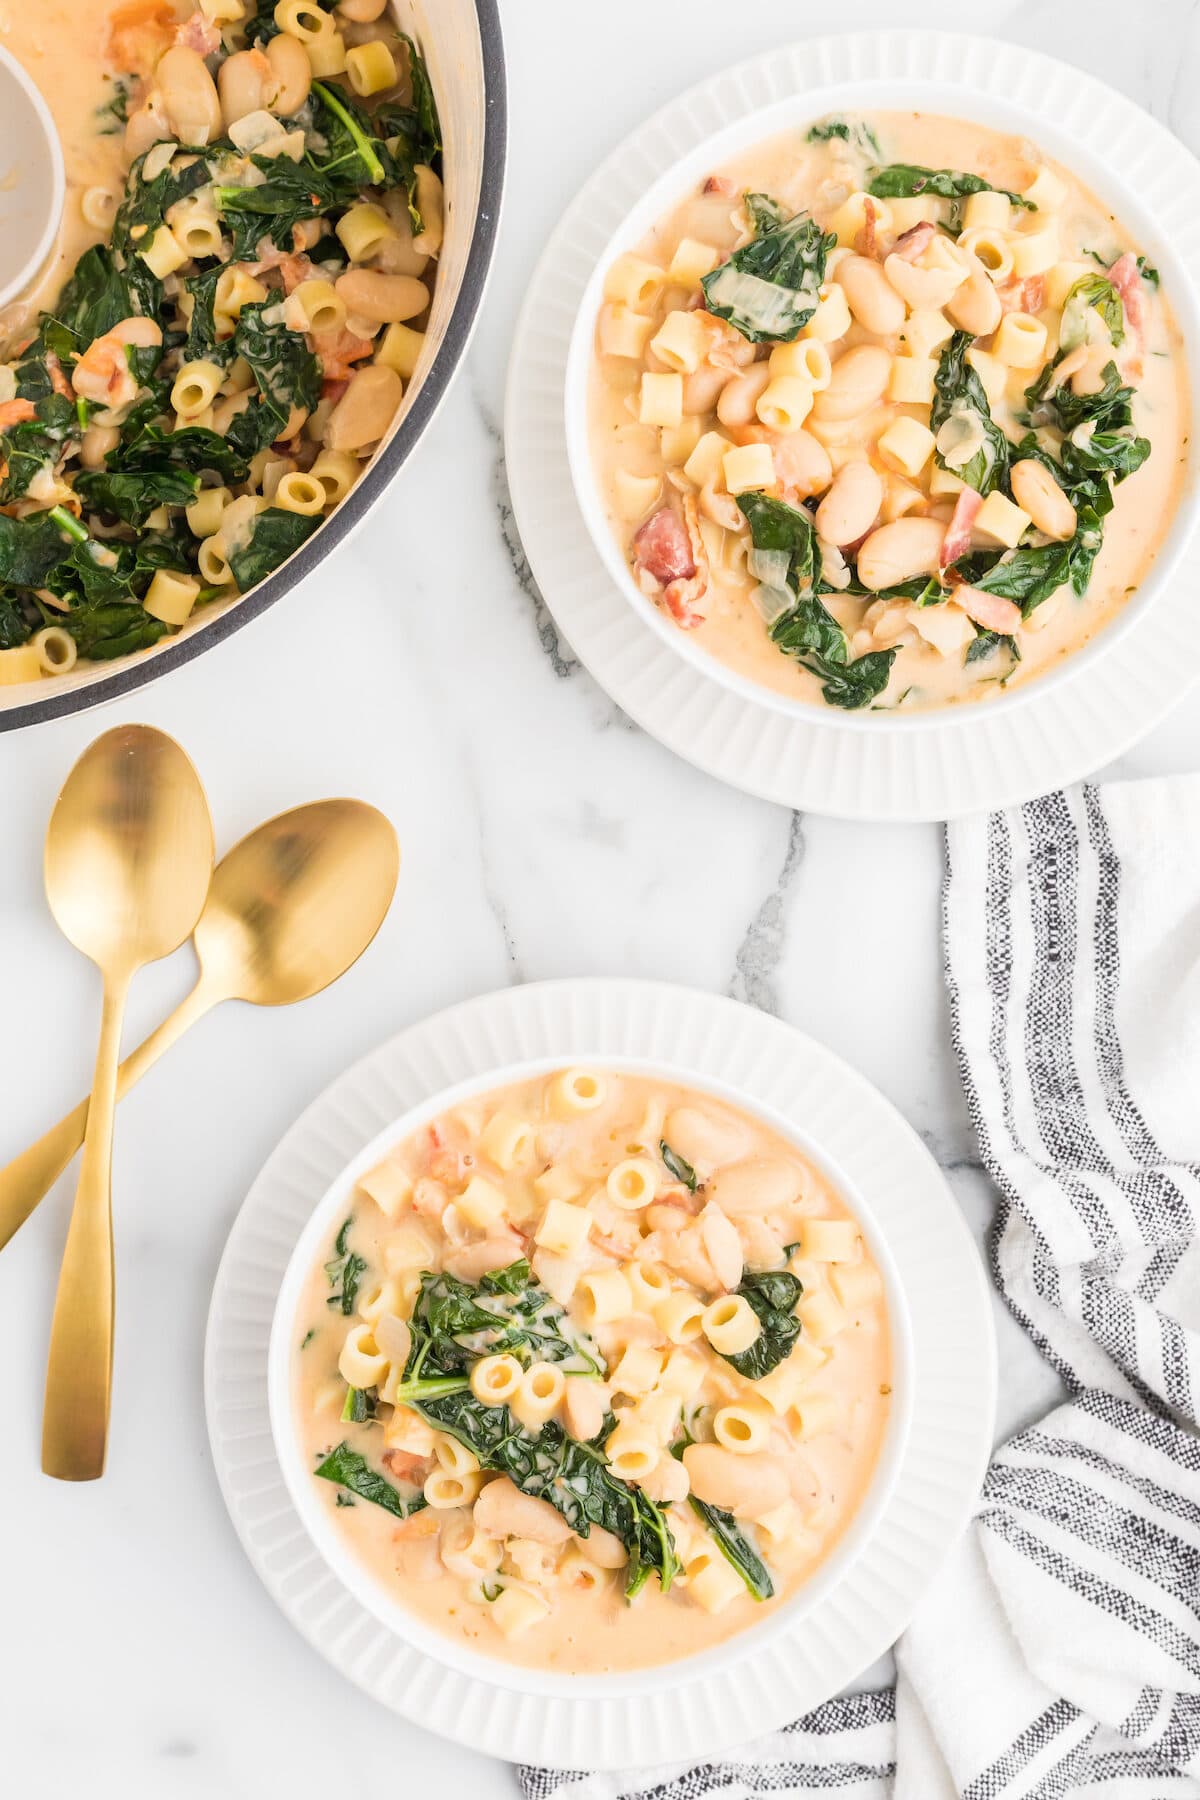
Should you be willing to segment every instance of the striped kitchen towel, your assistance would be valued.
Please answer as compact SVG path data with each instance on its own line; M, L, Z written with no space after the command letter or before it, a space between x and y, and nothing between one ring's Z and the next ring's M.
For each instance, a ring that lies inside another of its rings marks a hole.
M842 1794L853 1800L1181 1800L1200 1795L1200 1029L1200 776L1187 776L1051 794L1010 813L949 826L943 932L954 1045L983 1160L999 1194L991 1245L992 1274L1014 1314L1066 1383L1071 1399L995 1454L976 1520L898 1646L896 1689L832 1701L789 1728L715 1763L597 1776L522 1769L519 1779L530 1800L742 1800Z

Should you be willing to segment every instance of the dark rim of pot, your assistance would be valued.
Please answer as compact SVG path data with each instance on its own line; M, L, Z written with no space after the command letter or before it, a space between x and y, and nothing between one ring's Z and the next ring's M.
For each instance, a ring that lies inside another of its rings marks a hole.
M268 576L220 617L186 637L74 690L55 692L53 680L42 684L51 691L34 701L0 712L0 733L76 713L132 692L188 662L255 619L319 566L340 544L376 502L413 450L442 400L464 354L481 302L495 246L505 171L507 107L503 46L497 0L475 0L485 91L484 137L478 210L462 284L441 345L416 398L393 437L326 522L280 569Z

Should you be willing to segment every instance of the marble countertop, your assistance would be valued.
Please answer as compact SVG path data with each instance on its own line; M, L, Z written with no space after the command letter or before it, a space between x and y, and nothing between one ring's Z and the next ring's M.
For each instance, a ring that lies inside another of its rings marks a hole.
M579 667L531 586L506 499L499 416L508 343L527 276L550 225L599 157L650 110L721 63L802 34L807 11L790 0L746 0L732 20L725 0L673 4L610 0L599 10L557 0L504 0L512 120L507 203L490 296L465 370L394 493L343 551L283 605L130 704L1 739L0 936L6 955L0 1002L0 1156L10 1157L88 1086L99 1000L95 972L58 937L42 898L41 839L54 796L72 761L102 726L141 718L173 732L196 758L224 846L272 811L327 793L361 794L395 819L406 855L397 904L371 955L334 990L283 1016L230 1008L201 1025L121 1109L115 1170L118 1300L114 1417L107 1479L78 1489L44 1479L38 1455L45 1342L72 1186L69 1176L0 1260L0 1350L5 1366L0 1534L6 1646L0 1662L0 1737L11 1792L52 1800L86 1789L92 1800L256 1800L261 1793L324 1796L393 1781L496 1800L515 1793L508 1769L440 1742L375 1708L294 1635L254 1577L223 1509L210 1462L202 1409L201 1360L208 1295L227 1230L254 1173L297 1112L351 1060L425 1012L502 984L576 973L650 975L730 994L803 1026L857 1065L900 1107L935 1152L981 1240L992 1208L951 1062L939 947L940 830L857 826L793 814L718 786L635 729ZM992 0L991 33L1058 55L1121 87L1200 151L1200 9L1194 0ZM1055 1399L1055 1381L999 1304L1002 1436ZM962 0L840 0L839 27L969 27ZM1200 758L1200 727L1186 703L1118 767L1124 775L1193 767ZM138 978L129 1026L140 1035L190 983L185 955Z

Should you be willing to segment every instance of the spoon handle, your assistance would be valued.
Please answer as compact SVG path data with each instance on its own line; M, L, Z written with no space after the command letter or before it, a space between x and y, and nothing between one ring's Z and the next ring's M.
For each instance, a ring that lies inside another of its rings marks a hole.
M90 1104L87 1098L0 1171L0 1250L4 1247L58 1179L84 1140ZM119 1066L116 1099L122 1099L167 1049L216 1002L218 996L206 990L201 979L176 1009Z
M43 1418L42 1468L47 1475L66 1480L97 1480L104 1472L110 1404L114 1307L111 1166L121 1029L128 986L127 978L106 980L101 1029L78 1186L60 1273L51 1333Z

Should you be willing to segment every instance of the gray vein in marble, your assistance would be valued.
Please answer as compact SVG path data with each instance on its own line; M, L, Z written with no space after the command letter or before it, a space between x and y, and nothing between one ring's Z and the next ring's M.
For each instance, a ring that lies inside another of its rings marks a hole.
M492 485L492 496L499 523L501 536L518 587L531 603L535 628L542 648L557 678L564 679L577 674L581 666L577 658L564 649L554 621L538 587L527 559L516 525L510 498L503 455L499 454L495 462Z
M728 990L732 998L746 1002L770 1014L778 1015L780 1009L775 979L781 963L786 941L786 912L789 890L803 860L805 848L802 813L791 811L786 848L781 868L774 888L763 900L746 930L735 956L735 974Z

